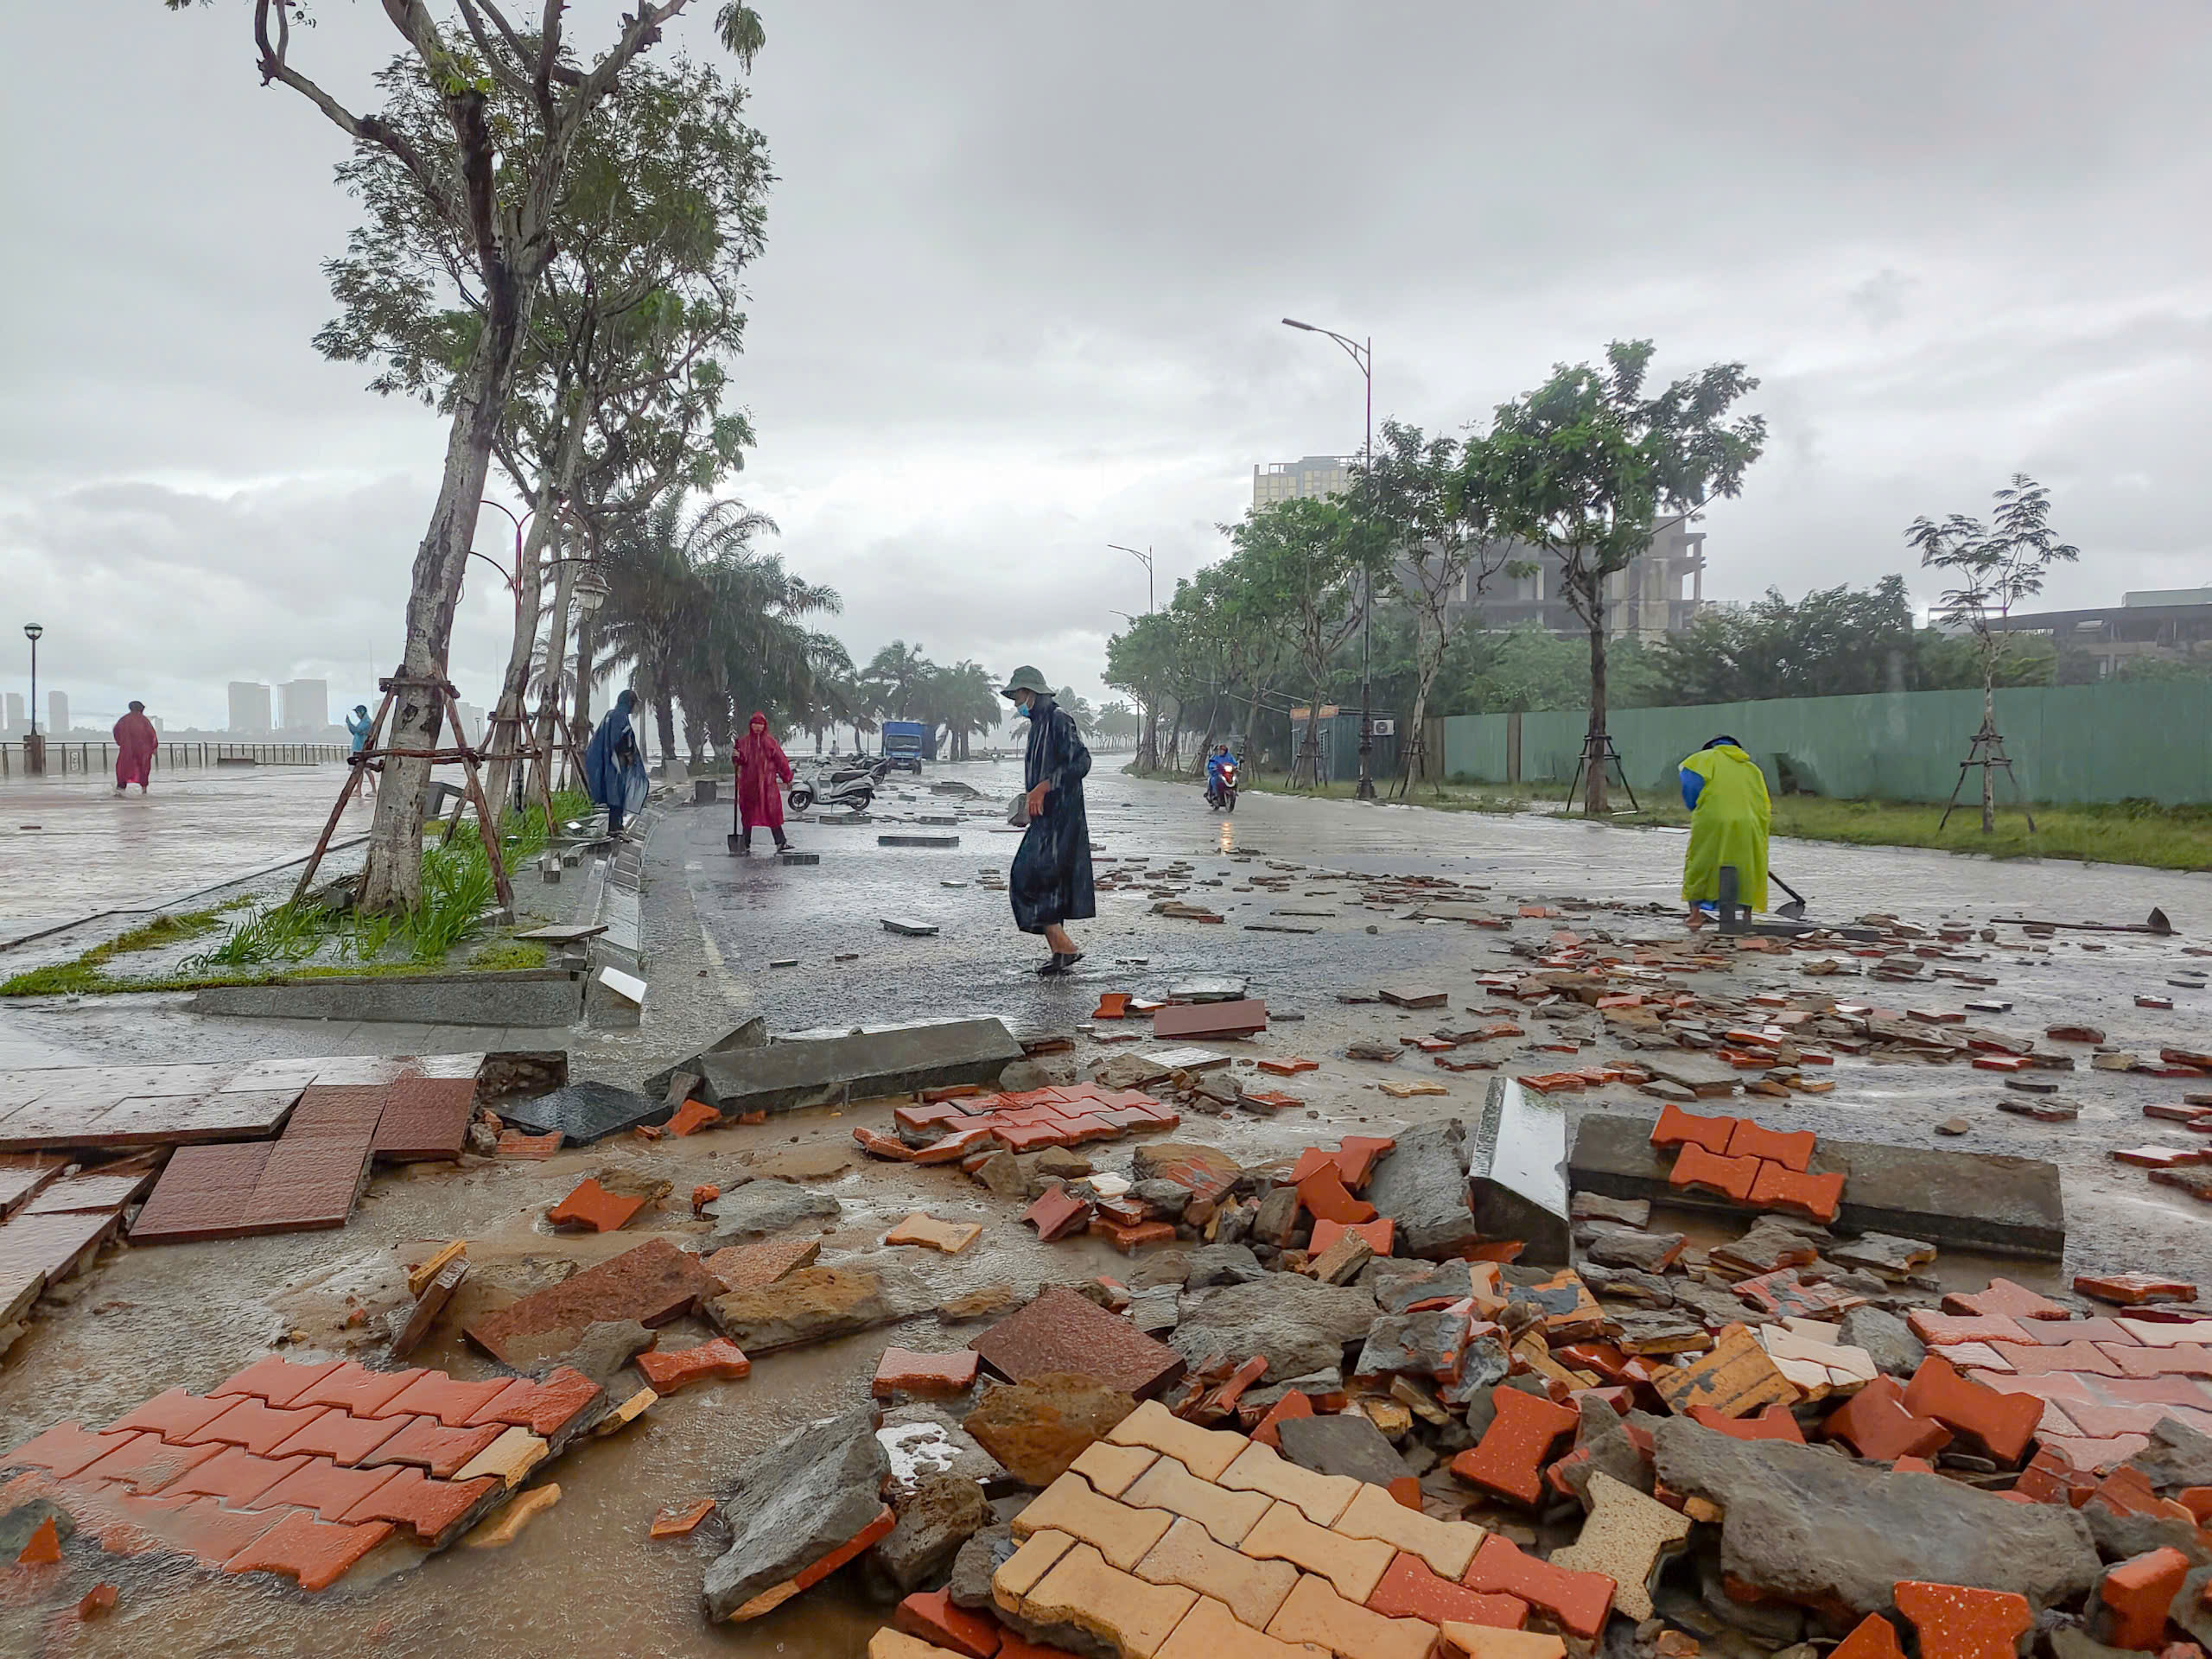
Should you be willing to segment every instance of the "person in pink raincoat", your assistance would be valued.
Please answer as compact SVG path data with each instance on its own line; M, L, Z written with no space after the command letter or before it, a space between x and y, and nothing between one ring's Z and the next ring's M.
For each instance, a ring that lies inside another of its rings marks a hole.
M116 792L124 793L128 785L136 782L143 795L149 781L151 765L159 744L158 734L145 714L143 701L130 701L128 712L116 722L111 733L118 749L116 768Z
M757 711L752 715L746 733L736 741L734 757L741 833L738 849L741 855L749 855L752 833L756 827L768 827L779 852L790 848L783 829L784 810L783 791L792 780L793 770L787 757L770 731L766 714Z

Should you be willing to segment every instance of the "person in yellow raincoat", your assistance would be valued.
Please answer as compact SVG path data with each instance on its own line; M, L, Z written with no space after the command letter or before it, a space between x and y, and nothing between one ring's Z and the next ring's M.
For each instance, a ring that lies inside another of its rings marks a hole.
M1681 798L1693 816L1683 872L1682 898L1690 909L1690 925L1696 926L1718 910L1719 868L1732 864L1738 873L1737 902L1755 912L1767 910L1768 856L1770 801L1762 772L1732 736L1720 734L1680 764Z

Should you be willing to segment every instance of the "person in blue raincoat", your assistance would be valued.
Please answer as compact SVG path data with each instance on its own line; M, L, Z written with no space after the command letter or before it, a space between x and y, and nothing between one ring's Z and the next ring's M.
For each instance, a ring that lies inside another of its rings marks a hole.
M1037 970L1041 976L1065 976L1083 957L1063 924L1095 916L1095 897L1083 783L1092 762L1071 714L1058 707L1050 685L1033 666L1018 669L1001 691L1030 723L1025 764L1026 832L1014 859L1008 881L1010 903L1018 925L1024 932L1042 933L1053 952Z
M609 835L620 836L626 821L643 805L650 784L632 725L632 712L637 703L634 691L625 689L594 733L585 752L584 769L587 789L593 802L607 808Z
M364 751L373 724L365 703L358 705L344 723L351 739L351 753L358 756ZM371 792L376 790L376 773L374 768L365 766L363 774L364 783Z

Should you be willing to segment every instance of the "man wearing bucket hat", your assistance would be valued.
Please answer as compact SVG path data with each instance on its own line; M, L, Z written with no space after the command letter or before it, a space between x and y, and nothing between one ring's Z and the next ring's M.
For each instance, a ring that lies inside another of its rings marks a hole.
M1043 934L1053 954L1037 970L1041 976L1065 976L1082 957L1063 924L1095 916L1095 896L1082 780L1090 769L1090 758L1071 715L1058 706L1051 687L1036 667L1026 665L1015 671L1001 691L1030 722L1025 763L1026 833L1014 859L1008 885L1013 913L1021 931Z

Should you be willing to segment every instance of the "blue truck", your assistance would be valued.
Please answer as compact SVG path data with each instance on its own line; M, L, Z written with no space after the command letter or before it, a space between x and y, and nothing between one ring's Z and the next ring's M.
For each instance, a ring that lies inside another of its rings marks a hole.
M934 726L918 721L888 720L882 722L880 730L881 751L893 770L908 770L919 774L924 760L934 760Z

